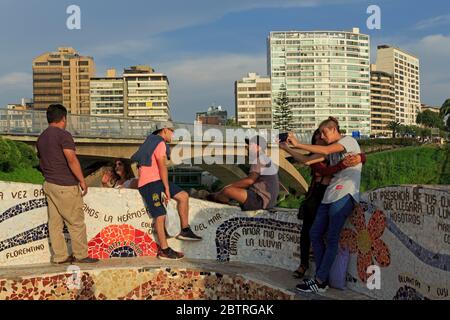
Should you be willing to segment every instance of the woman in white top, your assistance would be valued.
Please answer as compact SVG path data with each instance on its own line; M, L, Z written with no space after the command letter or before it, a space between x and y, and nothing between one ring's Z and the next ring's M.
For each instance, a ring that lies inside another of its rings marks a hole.
M138 180L136 179L132 169L130 161L125 159L115 159L114 164L112 170L107 170L104 174L102 180L102 185L105 187L110 187L118 189L119 188L126 188L137 189L137 184Z

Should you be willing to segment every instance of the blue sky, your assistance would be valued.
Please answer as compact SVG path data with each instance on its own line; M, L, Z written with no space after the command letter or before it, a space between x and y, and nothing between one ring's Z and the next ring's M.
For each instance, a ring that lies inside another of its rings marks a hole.
M138 64L148 64L169 76L171 107L174 120L193 121L195 112L206 109L212 103L223 106L234 116L234 81L251 71L266 75L266 39L270 31L289 30L346 30L356 27L371 37L373 63L377 44L392 44L408 50L419 57L421 61L422 102L433 105L441 105L450 94L450 1L437 0L419 1L393 0L375 1L353 0L253 0L249 1L243 0L167 0L163 1L141 0L116 1L96 0L0 0L0 106L20 101L21 97L32 97L32 79L31 62L33 58L44 52L55 50L58 46L72 46L82 54L93 56L97 67L97 75L103 75L107 67L114 67L120 71L126 66ZM67 30L66 25L66 9L71 3L81 7L82 30ZM366 10L371 3L380 6L382 15L381 30L368 30L366 26L367 15Z

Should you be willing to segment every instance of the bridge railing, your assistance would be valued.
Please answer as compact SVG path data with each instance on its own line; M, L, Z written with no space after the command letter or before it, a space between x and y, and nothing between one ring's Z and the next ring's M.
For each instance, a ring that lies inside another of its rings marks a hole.
M137 139L143 139L149 134L154 131L159 121L149 120L143 120L126 118L94 116L86 115L68 115L68 122L67 129L74 137L83 138ZM0 109L0 134L17 135L26 135L37 136L48 127L45 111ZM202 125L199 131L199 126L191 123L174 122L175 129L184 129L185 133L190 135L192 141L215 141L214 135L221 134L224 140L227 138L227 129L238 130L237 135L248 134L249 130L241 128L222 126ZM311 136L310 134L296 134L302 142L309 143ZM269 129L266 131L254 130L255 133L266 133L268 138L276 132Z

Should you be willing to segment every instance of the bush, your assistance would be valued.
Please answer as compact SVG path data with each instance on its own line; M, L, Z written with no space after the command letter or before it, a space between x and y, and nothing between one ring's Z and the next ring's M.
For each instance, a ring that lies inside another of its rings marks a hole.
M13 141L0 138L0 171L7 172L12 172L14 169L19 167L19 161L21 154L16 145Z
M18 142L6 139L0 137L0 171L5 172L11 172L19 168L25 168L36 167L38 164L38 160L35 151L29 146L22 142Z
M381 145L387 145L408 146L415 146L420 145L420 142L413 138L391 138L387 139L377 139L357 140L361 147L362 146L368 146L366 147Z

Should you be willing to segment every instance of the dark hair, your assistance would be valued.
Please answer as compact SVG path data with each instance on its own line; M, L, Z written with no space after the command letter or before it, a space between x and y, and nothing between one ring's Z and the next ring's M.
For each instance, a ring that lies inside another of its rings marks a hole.
M311 139L311 143L312 145L316 145L317 143L316 135L317 136L319 134L321 134L320 129L316 129L313 134Z
M159 129L153 132L151 133L154 135L159 135L162 131L164 129Z
M131 161L126 159L120 158L118 158L114 160L114 174L115 172L116 162L121 161L123 164L125 176L124 178L127 180L134 178L135 178L134 172L133 171L131 167ZM121 178L120 176L119 179Z
M63 105L59 104L51 104L47 109L47 110L46 114L48 123L57 123L61 121L64 117L67 117L67 110Z
M332 117L330 116L329 118L321 122L320 126L319 124L319 128L320 128L324 126L328 128L332 128L332 127L336 128L339 133L341 133L339 126L339 124L338 120L334 117Z
M247 145L254 144L258 145L260 147L264 150L268 149L267 148L267 142L265 138L259 135L256 135L250 138L251 139L246 138L245 141L245 142Z

